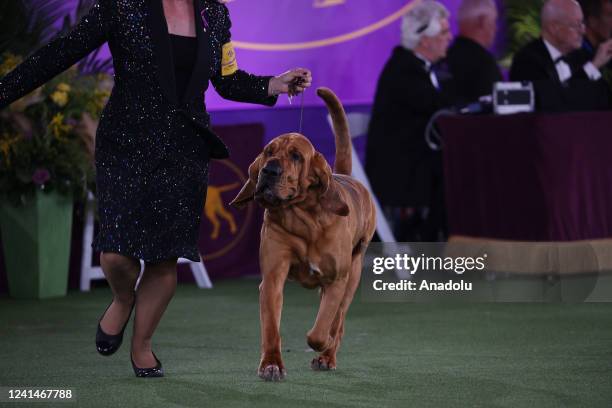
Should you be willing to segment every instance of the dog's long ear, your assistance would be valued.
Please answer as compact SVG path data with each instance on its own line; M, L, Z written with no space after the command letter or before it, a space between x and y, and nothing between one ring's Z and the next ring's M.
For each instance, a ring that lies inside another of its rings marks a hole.
M326 193L329 187L331 181L332 175L331 169L329 165L322 154L316 151L315 154L311 160L310 165L309 177L311 181L309 188L317 188L320 196Z
M262 156L261 154L250 164L248 171L249 177L243 186L238 194L230 203L230 205L236 208L241 209L245 207L250 201L254 199L255 192L262 160Z
M324 210L328 211L340 216L347 216L349 213L349 207L343 199L335 182L333 181L331 168L321 153L316 152L311 162L311 172L317 180L314 181L314 186L319 189L319 202Z

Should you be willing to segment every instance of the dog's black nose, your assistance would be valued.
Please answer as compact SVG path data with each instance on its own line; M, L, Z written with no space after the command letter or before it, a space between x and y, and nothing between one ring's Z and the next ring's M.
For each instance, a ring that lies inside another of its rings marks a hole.
M262 175L267 177L271 177L275 178L280 176L282 172L282 169L279 161L277 160L272 160L267 163L265 167L262 168Z

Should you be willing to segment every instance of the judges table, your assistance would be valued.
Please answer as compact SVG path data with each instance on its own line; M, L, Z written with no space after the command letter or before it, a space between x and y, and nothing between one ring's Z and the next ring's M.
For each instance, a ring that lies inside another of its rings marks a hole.
M449 231L451 236L473 237L517 241L550 241L558 242L612 239L612 112L588 113L544 114L522 114L507 116L453 116L440 119L438 123L442 135Z

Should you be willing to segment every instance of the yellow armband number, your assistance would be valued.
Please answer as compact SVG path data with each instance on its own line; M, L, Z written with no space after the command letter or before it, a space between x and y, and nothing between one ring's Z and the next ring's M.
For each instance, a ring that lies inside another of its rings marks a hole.
M222 76L226 76L231 75L238 70L238 66L236 58L236 54L232 42L227 42L229 43L224 44L222 48Z

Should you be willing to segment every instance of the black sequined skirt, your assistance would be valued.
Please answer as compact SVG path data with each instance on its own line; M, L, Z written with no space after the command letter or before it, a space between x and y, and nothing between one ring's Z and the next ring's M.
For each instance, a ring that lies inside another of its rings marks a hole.
M181 257L196 261L201 260L197 246L200 224L206 197L208 178L209 149L205 141L192 126L180 120L175 127L175 146L167 151L165 156L152 171L145 172L138 163L132 161L123 154L96 151L96 182L98 209L100 227L92 245L96 251L112 252L152 262Z

